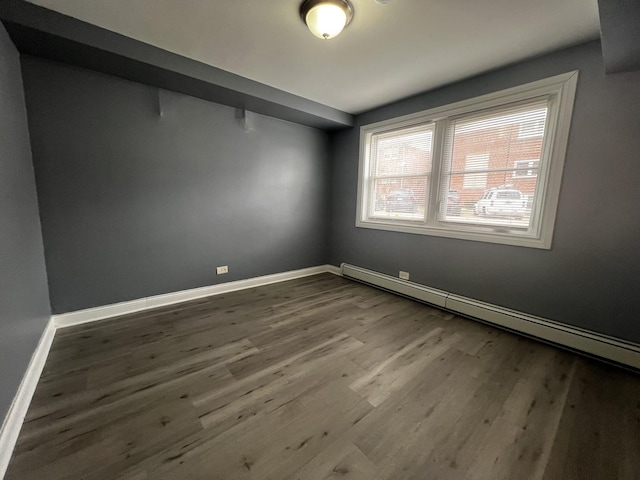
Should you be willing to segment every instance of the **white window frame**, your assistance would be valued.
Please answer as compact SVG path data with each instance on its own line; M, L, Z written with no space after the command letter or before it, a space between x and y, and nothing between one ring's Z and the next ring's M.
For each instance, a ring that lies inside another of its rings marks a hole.
M400 117L362 126L360 130L360 151L358 183L356 227L470 240L543 249L551 248L557 208L577 83L578 70L505 90ZM440 199L448 185L442 185L446 174L442 171L445 163L444 142L449 118L481 111L500 108L513 104L526 103L538 99L549 99L549 104L538 174L538 185L529 228L448 222L439 218ZM435 123L435 132L432 153L432 168L429 180L427 206L425 217L419 221L404 219L374 217L369 215L371 194L369 190L370 146L372 136L395 129L406 128L425 123Z

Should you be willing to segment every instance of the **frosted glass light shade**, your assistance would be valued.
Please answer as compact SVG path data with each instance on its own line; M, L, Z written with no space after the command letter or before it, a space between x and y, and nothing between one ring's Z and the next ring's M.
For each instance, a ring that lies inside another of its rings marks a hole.
M338 35L351 20L353 16L353 8L351 4L348 0L305 0L301 6L301 14L304 21L312 33L317 37L323 39L329 39Z

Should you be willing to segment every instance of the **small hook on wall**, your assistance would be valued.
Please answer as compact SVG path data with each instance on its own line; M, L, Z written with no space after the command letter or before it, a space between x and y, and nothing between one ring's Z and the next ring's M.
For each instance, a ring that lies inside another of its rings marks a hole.
M157 90L156 88L157 94L157 106L156 104L158 114L160 118L164 117L164 113L162 105L162 90L158 88Z
M236 109L236 118L242 126L245 132L252 132L253 128L251 118L252 113L244 109Z

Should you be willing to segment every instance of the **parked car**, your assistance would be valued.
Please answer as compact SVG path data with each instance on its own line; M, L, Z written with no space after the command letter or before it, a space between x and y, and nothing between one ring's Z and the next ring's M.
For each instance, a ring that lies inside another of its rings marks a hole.
M461 200L458 191L451 188L448 192L446 208L446 215L451 216L461 216Z
M385 206L386 198L384 195L376 194L375 201L374 210L376 211L380 211L385 210Z
M418 203L413 191L410 189L398 189L390 191L386 198L386 210L393 212L409 212L413 213L417 212Z
M486 191L482 198L474 205L474 212L476 215L489 216L498 216L513 217L519 219L523 217L527 209L527 197L521 191L513 189L507 189L493 188Z

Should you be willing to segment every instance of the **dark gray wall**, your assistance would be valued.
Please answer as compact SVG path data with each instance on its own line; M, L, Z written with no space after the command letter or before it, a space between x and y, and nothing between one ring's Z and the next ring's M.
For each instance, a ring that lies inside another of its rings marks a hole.
M636 0L598 0L600 19L602 48L607 72L627 72L640 70L640 3Z
M26 56L22 64L53 312L59 313L240 279L324 264L327 260L326 236L330 169L327 134L319 130L255 114L248 114L248 132L235 109L101 74ZM230 274L216 277L215 266L229 265Z
M359 115L356 122L361 125L469 98L577 69L580 73L552 250L543 250L374 230L355 227L359 128L355 128L334 134L332 139L333 157L333 184L330 259L334 265L346 262L396 276L399 270L409 271L413 281L484 301L634 341L640 342L640 325L637 320L640 302L640 73L605 75L600 44L594 42L529 61Z
M27 122L19 59L18 53L0 24L0 419L5 417L39 339L43 332L50 314L46 275Z

